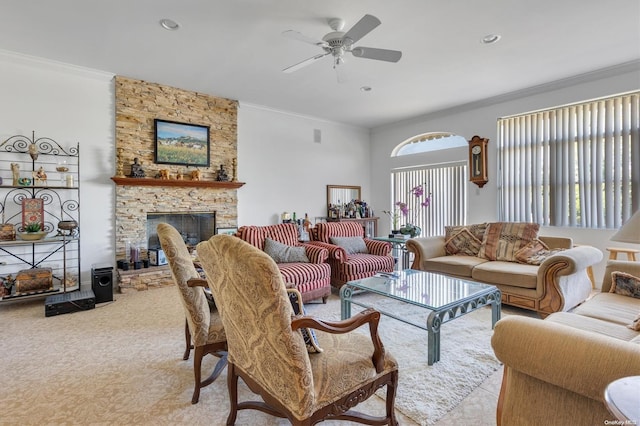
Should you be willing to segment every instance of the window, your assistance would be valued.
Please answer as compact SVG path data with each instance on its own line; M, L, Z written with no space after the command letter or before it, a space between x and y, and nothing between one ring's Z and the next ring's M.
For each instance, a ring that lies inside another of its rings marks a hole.
M430 132L413 137L399 144L393 151L391 156L401 156L413 154L452 148L457 147L464 146L466 147L468 143L464 137L446 132Z
M406 203L408 210L406 218L402 215L399 225L410 223L422 229L421 236L428 236L441 235L446 225L464 224L466 219L467 181L467 160L458 163L421 166L407 169L397 169L391 172L392 201L393 207L398 202ZM424 195L430 195L430 206L425 208L421 204L425 198L415 197L412 193L412 188L423 184Z
M595 228L619 228L640 205L640 92L634 92L552 109L498 119L498 146L500 219L504 221L523 221L539 223L544 226L561 226Z

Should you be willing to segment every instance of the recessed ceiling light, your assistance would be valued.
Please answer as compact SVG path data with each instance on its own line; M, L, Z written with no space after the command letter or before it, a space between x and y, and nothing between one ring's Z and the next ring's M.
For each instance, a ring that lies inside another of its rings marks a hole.
M485 44L492 44L498 42L501 38L501 36L496 34L491 34L484 36L482 39L482 43Z
M180 26L178 23L170 19L164 18L166 19L161 19L159 22L162 27L167 30L172 31L177 30Z
M360 87L360 90L364 92L368 92L372 90L372 88L368 86L364 86Z

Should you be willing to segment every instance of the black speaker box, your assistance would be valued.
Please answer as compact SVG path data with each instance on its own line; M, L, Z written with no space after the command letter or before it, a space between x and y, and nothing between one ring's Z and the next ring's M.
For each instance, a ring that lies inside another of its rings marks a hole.
M69 313L93 309L95 308L95 296L92 290L79 290L81 291L76 291L49 296L45 299L45 316L48 317L56 315Z
M102 268L96 268L92 269L92 289L95 295L95 303L101 303L113 301L113 267L104 267Z

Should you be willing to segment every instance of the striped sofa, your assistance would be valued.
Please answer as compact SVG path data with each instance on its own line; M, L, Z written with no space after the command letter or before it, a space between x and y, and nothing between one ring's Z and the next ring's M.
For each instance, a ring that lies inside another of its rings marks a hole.
M329 252L328 262L331 267L331 282L332 286L339 288L347 282L372 276L379 271L392 272L394 268L394 259L391 255L391 243L364 238L364 227L358 222L329 222L327 223L318 223L314 228L312 234L313 241L309 243L320 247L326 248ZM350 254L343 248L332 243L331 237L362 237L366 246L368 253L358 253Z
M329 252L324 248L305 243L299 243L298 238L298 230L296 225L291 223L265 226L241 226L235 236L264 251L266 237L289 246L304 247L309 263L296 262L292 263L276 263L283 277L283 281L289 285L295 287L302 295L303 302L321 298L324 304L331 293L331 268L326 262Z

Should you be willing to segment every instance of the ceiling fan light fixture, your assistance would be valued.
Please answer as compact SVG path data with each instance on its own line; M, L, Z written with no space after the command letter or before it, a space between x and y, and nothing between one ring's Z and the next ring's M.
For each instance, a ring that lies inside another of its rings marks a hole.
M493 44L497 42L501 39L501 36L497 34L489 34L485 36L481 39L481 40L483 44Z
M160 25L165 29L171 31L179 30L180 26L177 22L167 18L164 18L159 21Z

